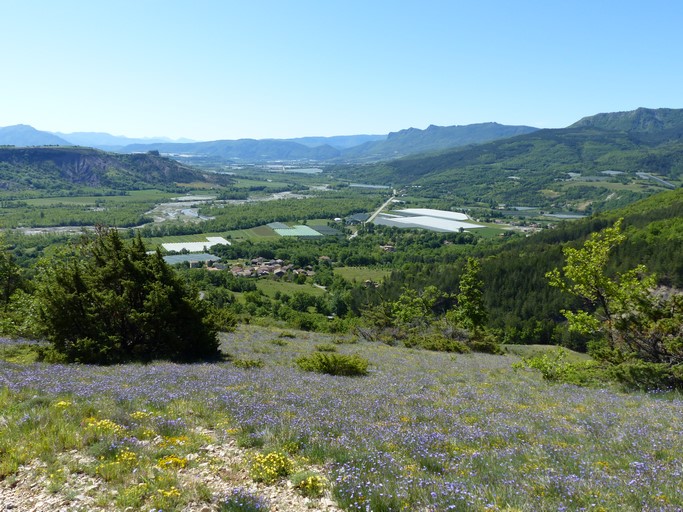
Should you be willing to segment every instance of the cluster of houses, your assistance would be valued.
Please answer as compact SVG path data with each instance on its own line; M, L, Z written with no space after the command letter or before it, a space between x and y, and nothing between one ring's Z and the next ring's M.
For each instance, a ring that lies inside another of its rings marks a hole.
M186 263L192 268L205 268L211 271L230 271L234 276L241 277L254 277L269 276L282 277L289 273L296 276L302 274L308 277L314 276L315 272L310 265L304 268L296 267L291 264L287 264L281 259L268 259L261 257L255 258L250 261L243 264L237 264L229 265L220 261L220 257L205 253L199 254L172 255L163 257L165 261L172 265L180 263ZM321 256L321 260L330 260L328 256Z
M296 268L291 264L286 264L282 259L275 259L267 260L261 257L258 257L243 265L233 265L228 269L235 277L258 277L271 275L277 277L282 277L290 272L295 275L303 274L307 276L314 276L315 273L310 266L303 268Z

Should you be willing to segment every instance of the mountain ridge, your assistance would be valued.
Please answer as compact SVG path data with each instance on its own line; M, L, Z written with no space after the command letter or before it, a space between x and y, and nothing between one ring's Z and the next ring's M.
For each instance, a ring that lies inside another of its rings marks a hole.
M312 137L300 139L246 139L211 141L188 144L136 144L124 147L122 152L132 152L156 150L166 154L180 154L221 159L225 160L253 162L273 160L301 160L338 162L351 161L370 161L385 160L416 153L431 151L485 142L536 131L537 128L522 126L509 126L491 122L468 125L460 125L445 127L431 125L425 130L414 128L389 133L384 139L367 141L359 145L340 149L328 143L318 146L311 146L303 143L311 144L316 138ZM334 138L319 138L316 140L333 142ZM347 138L364 136L339 136Z
M480 144L536 131L538 128L520 125L519 126L504 125L494 122L464 125L442 126L430 125L425 129L411 128L389 133L385 141L369 142L355 148L351 148L343 153L345 159L373 160L384 160L394 158L398 158L412 154L436 151L475 144Z
M92 148L78 147L49 146L45 147L0 147L0 189L9 190L61 188L69 188L73 186L106 187L121 189L133 189L154 186L172 186L179 182L206 181L207 177L202 172L155 153L133 154L124 154L110 153Z
M611 130L630 132L650 133L683 127L683 109L660 108L656 109L641 107L635 110L609 113L601 113L585 117L569 126L568 128L579 128L588 127Z

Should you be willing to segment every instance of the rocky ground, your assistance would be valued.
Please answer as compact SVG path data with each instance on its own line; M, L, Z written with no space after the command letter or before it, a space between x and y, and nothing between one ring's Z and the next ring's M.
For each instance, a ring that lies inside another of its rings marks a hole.
M191 503L182 510L188 512L213 512L219 509L217 500L236 488L242 488L268 500L271 512L303 512L320 511L331 512L340 511L329 495L318 498L307 498L298 493L286 479L271 486L253 482L248 473L247 451L237 447L233 439L224 442L202 446L201 453L195 454L195 458L202 461L189 468L178 470L181 480L200 481L210 489L216 498L213 503ZM67 484L58 489L51 488L49 476L45 474L43 463L35 463L21 467L17 474L0 482L0 512L103 512L113 510L112 501L113 496L107 496L108 490L105 482L82 473L72 473L67 476ZM66 462L70 462L72 466L90 462L76 450L62 455ZM131 507L124 512L134 512Z

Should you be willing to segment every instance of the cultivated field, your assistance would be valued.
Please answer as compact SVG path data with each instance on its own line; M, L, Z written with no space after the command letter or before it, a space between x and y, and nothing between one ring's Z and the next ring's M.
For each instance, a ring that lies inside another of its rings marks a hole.
M296 333L242 326L236 333L224 335L223 347L235 362L194 365L157 364L103 367L0 363L2 417L0 443L0 495L7 497L21 492L55 499L70 509L110 509L217 510L231 487L247 488L284 510L322 510L332 505L323 496L331 497L345 510L381 511L504 510L545 511L570 510L675 511L683 507L680 485L683 469L683 401L680 396L630 395L610 390L547 384L537 373L510 369L517 356L456 355L404 349L309 333ZM294 492L284 476L269 483L253 483L255 463L271 450L290 460L294 471L306 470L327 478L322 499L284 504L280 493ZM338 377L301 372L293 361L317 349L364 356L372 362L369 376L356 378ZM261 510L254 508L222 508L226 510Z
M368 280L375 282L380 282L392 272L388 270L378 268L360 267L334 267L334 273L339 275L350 282L356 281L361 282Z

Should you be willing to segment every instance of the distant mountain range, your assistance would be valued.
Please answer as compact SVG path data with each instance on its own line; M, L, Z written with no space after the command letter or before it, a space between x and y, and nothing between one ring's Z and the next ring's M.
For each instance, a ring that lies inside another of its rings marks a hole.
M679 145L683 143L683 109L639 109L627 112L604 113L584 118L564 129L542 130L527 126L511 126L494 123L483 123L460 126L430 126L424 130L412 128L383 135L356 135L332 137L308 137L292 139L250 139L191 142L134 139L101 133L52 134L24 125L0 128L0 145L30 146L47 145L83 145L123 153L145 153L154 150L186 163L246 163L285 162L349 164L380 163L377 172L380 180L390 179L396 183L407 183L419 178L433 186L450 182L453 172L468 168L482 180L490 180L494 168L502 174L519 178L520 190L526 174L533 173L555 180L574 170L596 172L607 170L619 170L651 172L665 176L677 176L683 166ZM371 177L363 167L359 177Z
M19 147L40 146L58 145L63 146L80 146L91 147L108 151L117 151L128 145L135 144L172 143L195 142L189 139L174 140L164 137L140 138L131 138L123 136L114 136L107 133L93 132L56 133L38 130L28 125L22 124L0 128L0 145L11 145Z
M55 132L56 135L74 145L92 147L109 151L117 151L128 145L135 144L173 143L186 143L195 141L188 139L181 139L175 140L165 137L133 138L122 136L114 136L107 133L95 132L83 132L65 133Z
M522 126L507 126L494 123L485 123L472 125L444 127L431 126L424 130L412 128L383 136L369 135L323 138L325 137L282 140L268 139L258 140L250 139L203 142L188 144L159 144L131 145L123 148L123 152L134 152L156 150L166 154L170 154L199 157L234 162L259 162L283 160L299 160L337 162L353 162L386 160L407 155L481 143L535 131L537 128Z
M71 145L93 147L104 150L126 153L156 151L190 162L194 160L222 162L251 163L281 161L343 162L376 161L390 159L417 153L434 151L495 140L535 131L537 128L522 126L507 126L496 123L483 123L471 125L442 127L430 126L424 130L413 128L383 135L357 135L326 137L308 137L289 139L248 139L199 142L155 139L136 139L114 136L104 133L79 132L54 134L37 130L29 126L21 125L0 128L0 145L29 146L52 145Z
M28 125L21 124L7 127L0 127L0 145L27 146L62 145L72 145L74 144L54 134L48 132L40 131Z

